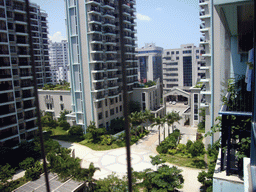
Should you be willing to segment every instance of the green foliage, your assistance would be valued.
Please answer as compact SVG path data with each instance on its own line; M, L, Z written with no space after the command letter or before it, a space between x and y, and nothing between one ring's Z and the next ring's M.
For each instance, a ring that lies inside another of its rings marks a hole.
M151 164L153 165L157 165L165 163L166 161L161 158L160 155L156 155L155 157L151 156L150 155L151 160Z
M197 84L193 87L196 88L202 88L203 84L202 82L197 82Z
M198 125L198 129L200 132L204 132L205 130L205 117L206 113L205 112L205 108L201 108L200 111L199 115L201 118L201 120Z
M69 83L65 81L61 81L60 84L52 85L54 84L44 84L44 87L41 88L44 90L70 90L70 83Z
M59 121L59 127L62 127L63 130L69 130L70 129L70 125L67 121L63 120Z
M167 153L169 149L175 149L177 146L179 142L180 132L180 131L176 129L174 132L169 135L169 137L166 137L164 141L159 145L158 144L157 149L158 153Z
M60 112L60 116L58 120L58 122L65 121L67 121L67 119L66 115L69 114L69 111L65 109L65 110Z
M48 112L46 112L44 116L41 116L41 121L42 127L45 127L56 128L58 125L57 121L54 119L53 118L52 114Z
M205 153L204 146L203 142L200 140L198 140L194 142L193 145L191 145L188 151L192 156L192 157L196 157L204 154Z
M89 126L88 126L86 131L88 132L86 133L91 133L88 135L92 137L88 139L91 141L89 142L97 143L101 141L101 136L105 134L106 133L106 129L104 128L96 128L95 123L96 122L91 122Z
M123 192L128 190L127 182L127 178L125 177L124 177L121 179L117 177L113 172L112 174L107 176L107 178L97 180L96 183L96 187L95 191L102 192L114 192L112 191L119 192Z
M177 151L184 154L187 153L186 145L184 144L178 144L177 147Z
M113 137L109 135L102 135L100 136L101 140L101 144L104 145L111 145L113 141Z
M26 158L25 160L20 163L19 162L19 167L24 170L26 170L32 168L35 162L34 158L30 157Z
M79 125L75 125L69 128L71 129L68 130L68 134L74 136L81 136L85 133L84 132L82 128L83 127Z
M139 102L133 101L131 100L129 103L129 112L131 113L136 112L140 112L141 110L141 106Z
M120 119L115 119L111 120L110 126L110 130L109 128L108 133L113 134L115 134L124 130L124 119L122 118L118 118Z
M42 174L43 170L43 167L39 161L36 161L32 167L26 170L25 174L25 178L29 180L35 180L39 179L41 174Z
M177 149L168 149L168 153L171 155L175 155L177 153Z
M12 167L8 164L4 165L5 166L1 165L0 166L0 183L5 186L7 186L9 182L8 181L9 179L13 179L12 178L15 173L15 169L11 168Z

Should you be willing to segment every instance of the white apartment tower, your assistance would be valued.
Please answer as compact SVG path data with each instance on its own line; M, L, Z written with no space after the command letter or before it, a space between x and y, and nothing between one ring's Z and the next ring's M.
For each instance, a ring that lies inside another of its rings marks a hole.
M68 44L67 40L63 40L60 42L55 42L49 41L49 56L50 60L51 72L52 82L53 84L60 83L60 81L65 81L69 82L69 72L68 53Z
M0 146L6 146L11 147L17 145L19 142L32 139L37 134L36 117L35 113L36 109L34 103L35 99L34 94L34 87L32 81L33 76L32 75L29 51L29 46L26 16L25 5L25 1L21 0L1 0L0 5L0 77ZM41 10L39 6L31 3L30 6L30 12L33 42L35 60L37 81L39 87L46 83L50 82L48 50L47 35L47 22L46 20L47 14Z
M81 125L86 129L87 125L92 121L96 122L97 127L104 126L108 128L112 119L123 117L122 81L120 57L120 34L118 0L66 0L67 34L68 34L71 81L71 88L73 113L71 115L77 124ZM123 3L123 13L122 17L124 23L125 55L127 70L127 79L128 93L132 94L134 85L138 82L137 71L137 61L135 57L136 38L135 21L135 0L125 0Z
M166 92L172 89L170 88L177 87L188 91L190 87L196 84L197 80L205 77L205 70L201 69L200 67L205 65L204 57L201 56L204 52L203 48L194 46L194 44L186 44L181 46L181 48L175 49L165 49L163 52L163 88L165 92Z
M161 84L162 82L163 77L162 74L162 56L163 48L155 46L155 44L153 43L146 43L144 47L137 49L138 54L137 55L139 62L139 68L138 75L139 81L142 83L150 80L152 81L156 81L159 77Z

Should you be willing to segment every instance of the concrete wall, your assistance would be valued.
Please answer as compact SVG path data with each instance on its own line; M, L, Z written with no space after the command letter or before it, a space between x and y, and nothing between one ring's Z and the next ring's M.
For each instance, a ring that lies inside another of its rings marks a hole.
M70 91L58 90L45 90L39 89L38 92L40 109L41 111L50 112L52 113L54 118L59 118L61 110L61 105L63 105L65 110L72 111L71 102L71 95ZM52 104L52 109L48 109L47 107L47 103L50 104ZM47 101L46 96L48 96L48 98L52 98L51 102L47 102L50 100ZM62 100L61 102L60 96L62 96Z

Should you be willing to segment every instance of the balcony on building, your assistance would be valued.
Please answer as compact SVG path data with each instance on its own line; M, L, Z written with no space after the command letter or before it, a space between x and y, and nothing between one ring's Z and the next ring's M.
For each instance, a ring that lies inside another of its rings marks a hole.
M105 95L101 93L97 93L94 100L95 102L100 101L105 99Z
M114 12L111 10L104 10L103 13L103 17L106 18L115 19Z
M99 0L89 0L85 3L87 4L96 5L100 6L101 5L101 1Z
M115 7L114 3L112 3L108 0L104 0L103 3L103 4L102 8L107 9L109 9L114 10L115 8L113 7Z

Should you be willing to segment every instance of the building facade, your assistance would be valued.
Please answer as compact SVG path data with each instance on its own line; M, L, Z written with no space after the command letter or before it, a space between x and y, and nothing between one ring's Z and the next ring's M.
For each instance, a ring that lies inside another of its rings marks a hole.
M1 97L0 106L1 110L0 119L0 146L16 146L19 142L32 139L37 132L35 108L34 86L32 80L33 79L30 60L28 36L25 6L25 1L17 0L10 1L4 0L0 2L0 44L1 48L0 53L0 99ZM39 6L35 4L30 4L30 12L32 32L37 81L39 87L46 83L50 82L48 50L47 35L47 23L46 19L47 15L45 12L41 11Z
M40 110L44 112L49 112L51 113L53 117L58 119L60 117L60 113L65 110L70 111L72 111L71 99L71 95L70 90L45 90L39 89L38 92L39 100Z
M163 52L163 85L164 93L172 89L170 88L177 87L188 91L190 87L196 84L197 80L205 77L205 71L199 68L204 65L204 57L202 57L203 49L202 47L197 47L192 44L181 45L181 48L175 49L165 49Z
M122 81L120 57L120 30L118 6L118 1L114 0L66 0L67 34L68 34L71 81L72 107L73 117L78 125L82 125L86 132L86 128L93 120L98 128L102 126L108 127L112 119L118 118L123 116ZM137 71L138 64L135 55L136 40L135 19L135 0L125 0L123 4L123 13L122 17L124 23L125 55L127 71L127 79L128 93L132 95L134 84L138 82Z
M49 41L49 55L51 71L52 83L54 84L62 82L60 81L65 81L70 82L69 68L68 57L68 44L67 40L63 40L60 42L55 42Z
M144 83L148 81L155 81L159 78L161 83L163 78L162 71L162 56L163 48L155 46L155 44L154 43L148 44L150 43L144 45L144 47L137 49L137 55L139 63L138 77L140 82L143 83Z

